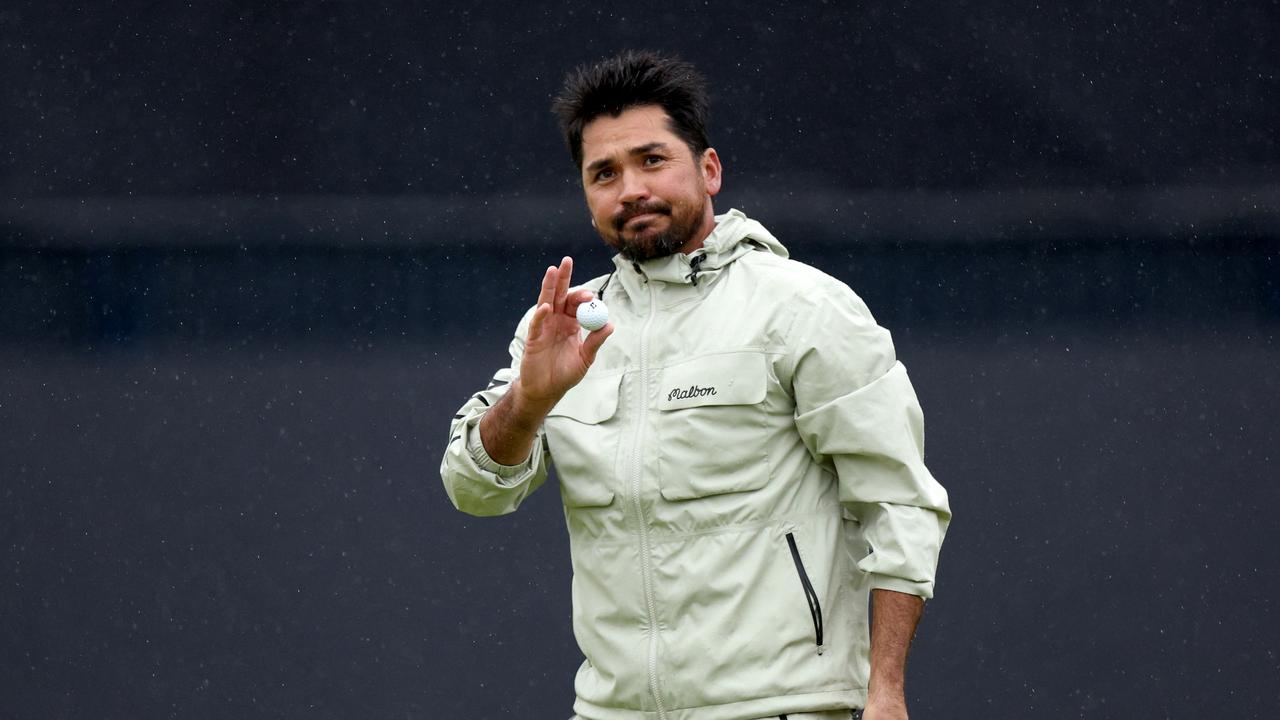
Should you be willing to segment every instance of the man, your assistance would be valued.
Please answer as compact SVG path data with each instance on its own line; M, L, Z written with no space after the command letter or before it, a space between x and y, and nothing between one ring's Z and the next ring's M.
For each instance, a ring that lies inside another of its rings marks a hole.
M575 635L586 658L576 677L575 715L586 720L754 720L758 718L846 718L865 706L865 720L906 719L902 671L924 598L931 597L936 560L950 516L946 493L924 466L919 403L888 336L849 287L795 260L764 227L737 211L714 216L711 200L721 189L722 165L706 134L707 101L701 78L688 63L646 53L627 53L572 73L555 105L581 176L592 223L616 254L614 272L573 289L571 258L545 271L537 304L522 318L510 347L512 364L462 407L440 470L451 500L462 511L486 516L513 512L555 464L571 541ZM596 296L608 304L612 322L588 334L576 322L576 307Z

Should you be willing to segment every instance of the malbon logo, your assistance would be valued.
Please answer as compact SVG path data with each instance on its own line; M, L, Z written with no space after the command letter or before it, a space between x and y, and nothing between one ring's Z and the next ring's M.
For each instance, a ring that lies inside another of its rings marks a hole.
M681 400L717 394L716 387L710 387L704 388L694 385L685 390L677 389L672 389L668 396L668 401Z

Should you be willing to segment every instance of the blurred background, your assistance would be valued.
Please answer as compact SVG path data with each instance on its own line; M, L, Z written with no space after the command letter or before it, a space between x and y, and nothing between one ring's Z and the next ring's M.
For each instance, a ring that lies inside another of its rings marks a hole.
M579 656L570 631L568 546L557 491L544 487L514 516L478 520L452 509L437 472L452 412L506 360L506 343L546 264L571 253L586 277L607 271L609 254L591 231L574 170L547 107L567 69L629 47L674 51L703 68L715 95L712 137L727 171L717 210L737 207L765 223L799 258L849 282L893 334L926 410L929 464L950 492L956 516L909 669L908 698L916 718L1272 718L1280 708L1276 566L1280 328L1280 4L1167 0L1120 3L664 3L656 6L409 3L6 3L0 10L0 661L0 716L8 718L567 718Z

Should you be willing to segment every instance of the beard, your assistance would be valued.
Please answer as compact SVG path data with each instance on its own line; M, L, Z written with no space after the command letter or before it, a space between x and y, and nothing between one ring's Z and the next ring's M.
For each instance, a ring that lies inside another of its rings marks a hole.
M675 254L690 241L699 228L706 202L696 208L676 208L665 201L654 199L647 202L626 206L612 221L611 232L599 231L605 242L628 260L639 262ZM633 218L645 214L667 215L668 221L666 230L656 231L647 223L628 231L625 226Z

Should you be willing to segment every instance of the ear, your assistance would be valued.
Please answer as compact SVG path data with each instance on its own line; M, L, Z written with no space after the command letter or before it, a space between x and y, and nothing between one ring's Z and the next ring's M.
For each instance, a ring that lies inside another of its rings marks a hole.
M714 148L709 148L704 151L700 160L700 169L702 173L708 196L714 197L720 191L722 180L722 167L717 153Z

